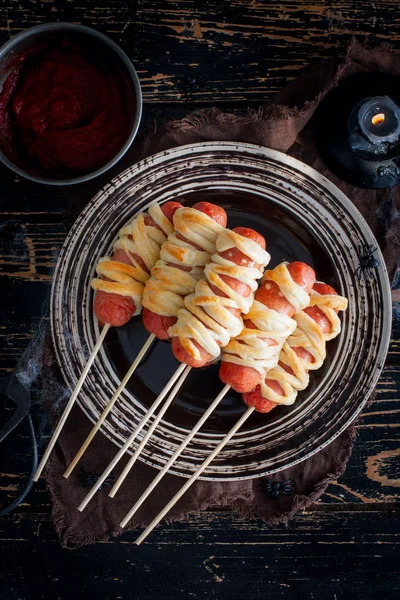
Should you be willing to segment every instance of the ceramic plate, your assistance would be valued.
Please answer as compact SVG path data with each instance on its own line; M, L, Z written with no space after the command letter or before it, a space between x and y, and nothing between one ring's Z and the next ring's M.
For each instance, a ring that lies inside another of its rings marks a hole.
M277 408L266 415L255 413L203 474L204 479L236 480L266 475L300 462L326 446L350 424L362 409L375 386L384 364L390 337L391 310L389 281L379 249L374 254L381 265L372 272L370 279L361 280L356 273L363 248L378 245L362 216L336 186L308 166L284 154L254 145L219 142L179 147L153 156L132 167L113 180L85 208L71 230L62 249L54 275L51 305L51 319L54 347L65 381L73 389L99 334L97 322L92 313L93 295L90 285L98 258L110 252L119 229L152 202L178 199L189 206L202 199L214 202L227 209L229 227L241 225L254 228L266 237L268 249L272 256L270 268L285 259L305 261L315 268L319 279L328 283L350 300L348 310L342 318L342 333L328 345L327 359L321 371L313 372L309 388L300 394L294 406ZM172 407L168 411L142 454L142 460L160 469L222 387L217 365L192 372ZM137 317L123 327L110 330L103 348L88 375L79 398L79 405L92 422L97 420L148 335ZM132 378L101 431L118 446L122 445L177 367L168 342L157 342ZM170 471L177 475L189 476L246 409L239 395L233 392L225 398L220 407Z

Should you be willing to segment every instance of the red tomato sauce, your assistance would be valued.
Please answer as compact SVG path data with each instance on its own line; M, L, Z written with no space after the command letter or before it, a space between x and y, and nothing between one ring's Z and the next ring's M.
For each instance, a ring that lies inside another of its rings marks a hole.
M69 40L61 40L38 48L16 58L0 94L0 149L8 158L19 166L40 174L56 177L82 175L100 168L113 158L126 141L132 125L133 105L128 79L116 64L111 64L102 57Z

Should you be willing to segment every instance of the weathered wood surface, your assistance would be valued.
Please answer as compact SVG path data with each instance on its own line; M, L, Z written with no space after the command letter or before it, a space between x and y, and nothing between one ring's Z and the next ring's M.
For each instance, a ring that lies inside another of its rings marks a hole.
M185 102L190 91L186 78L204 74L208 79L194 95L194 102L248 102L261 104L307 67L331 56L338 47L343 47L353 36L372 43L389 42L399 48L400 18L397 0L342 0L335 2L328 0L299 0L295 2L287 0L210 0L203 2L192 0L138 0L130 2L107 0L100 3L95 0L71 1L64 0L39 2L3 0L0 6L0 44L29 26L52 21L72 21L95 27L108 34L126 50L136 67L143 87L144 99L146 103Z
M135 533L71 553L60 548L51 522L49 498L42 480L14 514L0 521L0 599L95 597L102 598L266 598L389 599L399 597L399 518L400 456L399 433L400 393L400 311L398 307L388 359L375 398L358 421L358 440L345 474L327 490L312 510L296 516L291 526L269 528L254 520L240 520L228 511L210 511L181 524L160 527L139 550L133 544ZM388 41L399 49L400 13L397 0L377 1L266 2L250 0L213 0L209 2L150 0L93 2L6 0L0 3L0 43L33 24L58 20L80 22L103 30L124 47L139 71L145 99L144 129L173 117L180 117L196 107L218 105L228 110L241 111L248 105L259 106L302 70L339 51L352 35L372 43ZM0 377L11 372L19 356L43 320L53 267L72 218L71 190L49 188L24 181L0 165ZM21 425L13 439L0 447L0 502L12 499L28 473L30 447L26 423ZM35 425L40 426L40 407L34 407ZM89 199L94 187L78 189ZM197 90L189 81L203 75ZM7 404L1 408L8 415L13 408Z
M139 548L133 543L138 532L127 533L124 538L73 551L63 550L55 541L49 516L41 514L17 516L0 521L0 540L7 540L5 545L9 555L7 576L18 591L18 598L52 599L91 598L117 599L156 598L164 599L187 598L222 598L228 600L256 600L288 598L295 600L319 599L390 600L397 598L395 578L382 576L399 552L399 540L392 528L393 511L340 511L334 512L307 512L295 518L290 528L278 527L268 529L259 521L244 521L222 512L207 512L191 519L190 524L164 526ZM29 554L29 570L19 558Z

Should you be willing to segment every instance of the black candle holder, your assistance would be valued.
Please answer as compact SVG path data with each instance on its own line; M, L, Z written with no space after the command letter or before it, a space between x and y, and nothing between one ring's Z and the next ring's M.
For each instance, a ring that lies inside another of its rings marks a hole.
M400 77L382 73L366 73L352 76L342 81L321 103L314 117L318 148L323 159L333 172L352 184L366 188L388 188L400 184Z

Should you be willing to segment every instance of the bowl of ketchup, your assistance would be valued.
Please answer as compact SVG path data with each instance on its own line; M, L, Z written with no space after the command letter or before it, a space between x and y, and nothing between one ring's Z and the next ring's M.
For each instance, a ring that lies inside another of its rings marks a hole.
M142 110L142 98L139 78L130 60L120 47L106 36L88 27L67 23L56 23L36 26L15 36L0 49L0 160L19 175L41 183L57 185L77 184L99 176L118 162L132 144L139 126Z

